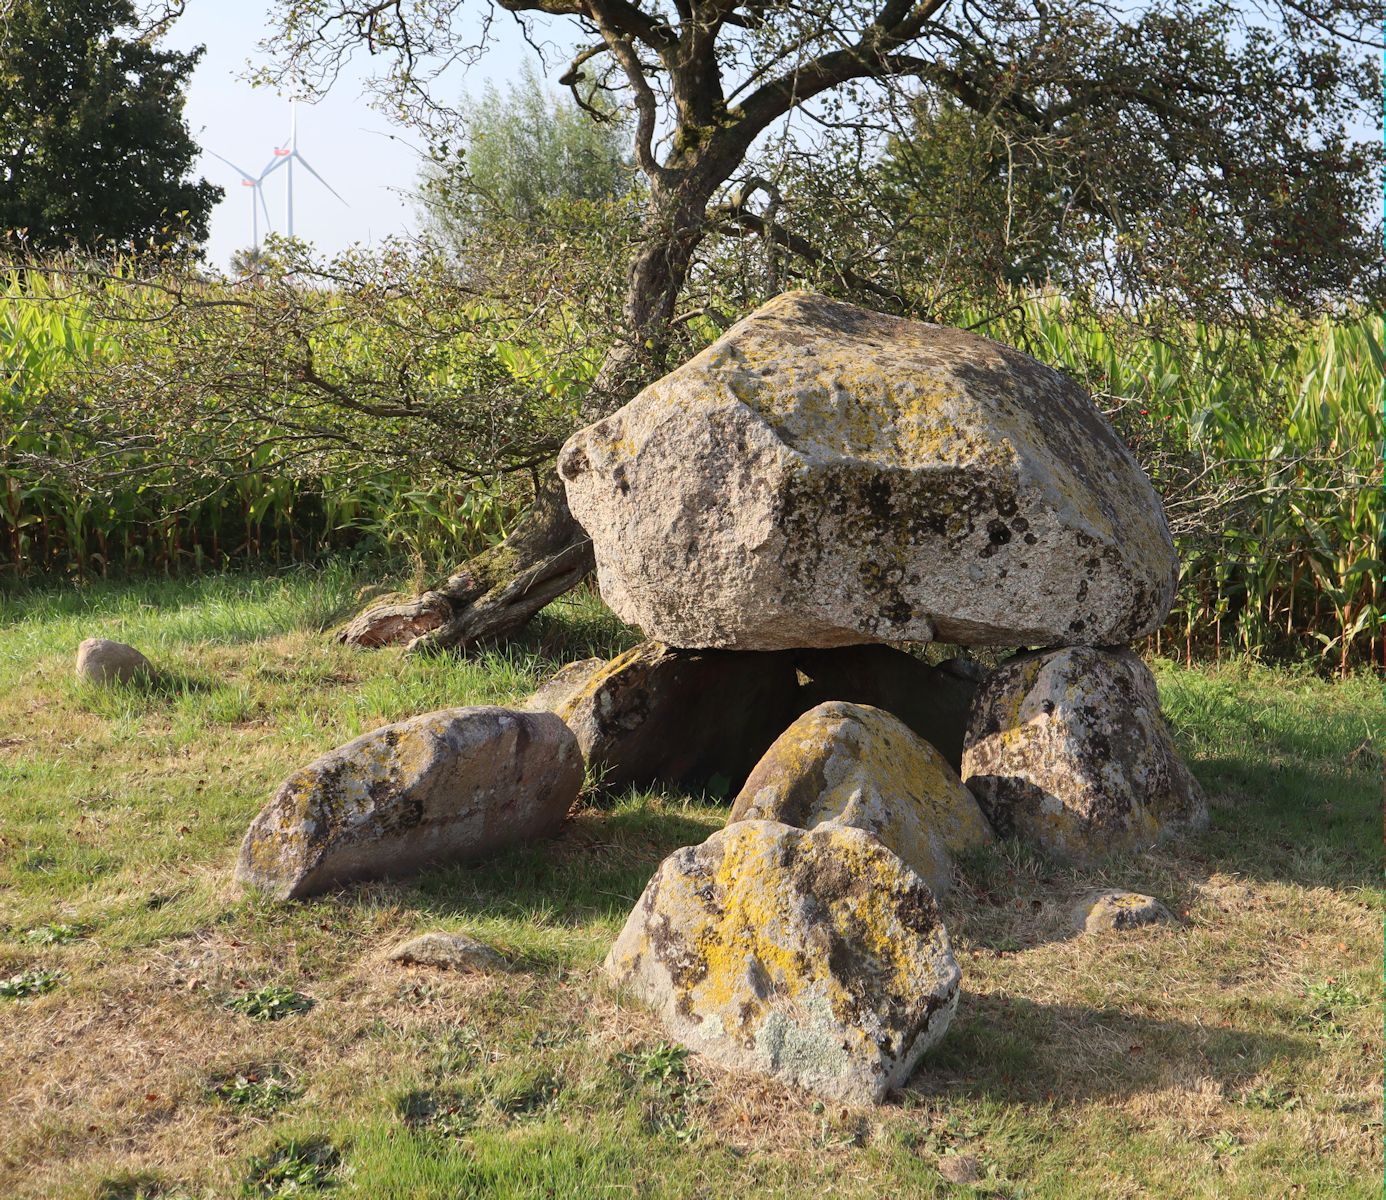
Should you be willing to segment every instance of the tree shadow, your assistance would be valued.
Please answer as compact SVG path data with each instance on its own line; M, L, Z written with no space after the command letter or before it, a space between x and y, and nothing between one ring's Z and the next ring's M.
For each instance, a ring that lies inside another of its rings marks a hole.
M977 993L964 989L946 1038L924 1058L905 1092L906 1096L986 1099L1009 1105L1023 1102L1069 1104L1150 1094L1173 1088L1190 1088L1210 1079L1226 1093L1241 1090L1271 1063L1281 1067L1316 1054L1315 1038L1267 1031L1251 1031L1145 1017L1119 1009L1039 1002L1003 992Z

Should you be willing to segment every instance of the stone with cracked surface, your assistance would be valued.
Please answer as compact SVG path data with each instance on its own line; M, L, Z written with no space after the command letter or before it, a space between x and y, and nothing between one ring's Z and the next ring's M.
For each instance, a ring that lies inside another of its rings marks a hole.
M236 867L237 881L287 900L311 895L352 881L406 875L431 865L475 861L508 846L556 835L578 795L583 777L582 758L574 735L555 714L517 712L496 706L441 710L377 729L329 752L290 776L253 822L244 839Z
M1127 644L1160 626L1173 596L1178 565L1160 501L1142 470L1085 393L1069 379L1019 352L958 329L889 317L807 292L790 292L765 304L688 362L648 387L620 411L572 435L558 457L572 512L593 538L601 594L618 615L669 645L764 650L905 641L1011 646Z
M1016 836L1060 858L1085 861L1150 846L1168 833L1201 827L1209 818L1205 796L1175 749L1162 718L1155 681L1146 665L1132 652L1078 647L1016 656L999 666L984 682L974 702L964 753L962 777L1001 836Z
M654 1007L671 1036L725 1066L770 1075L830 1098L859 1104L878 1103L908 1080L922 1054L943 1036L956 1008L961 976L933 896L924 880L871 835L860 829L830 825L806 831L775 822L744 820L666 858L649 884L605 961L609 977Z
M821 828L827 825L854 826L872 834L922 876L937 897L949 889L955 855L994 842L994 835L975 799L940 753L891 714L868 706L833 701L821 704L801 716L778 738L752 772L734 804L728 823L744 820L772 820L802 828Z

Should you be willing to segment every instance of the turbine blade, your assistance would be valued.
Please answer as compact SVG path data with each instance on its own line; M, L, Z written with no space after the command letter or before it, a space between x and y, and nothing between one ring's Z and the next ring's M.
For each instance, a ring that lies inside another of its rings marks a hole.
M267 232L273 232L269 210L264 195L262 188L257 187L256 191L263 214Z
M252 178L251 174L243 168L221 155L209 150L203 151L229 166L242 175L243 178L248 179Z
M301 165L330 192L345 205L349 207L348 203L336 190L332 188L320 174L314 170L308 162L299 154L296 151L292 157L297 158Z
M258 181L262 181L270 174L288 161L288 157L275 157L267 164L258 177Z

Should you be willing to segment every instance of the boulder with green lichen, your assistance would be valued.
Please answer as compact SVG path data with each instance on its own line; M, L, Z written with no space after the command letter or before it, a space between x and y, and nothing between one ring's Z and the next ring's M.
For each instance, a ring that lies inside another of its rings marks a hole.
M606 959L608 976L654 1007L671 1036L727 1067L769 1074L824 1096L853 1103L878 1103L908 1080L923 1053L943 1036L956 1008L961 976L933 896L923 879L874 837L859 828L829 825L806 831L770 821L740 821L663 861Z
M800 717L780 736L751 773L734 804L729 820L772 820L803 828L820 828L826 825L853 826L872 834L922 876L936 896L949 888L955 856L991 843L995 836L973 796L941 754L891 714L872 707L833 701L821 704Z

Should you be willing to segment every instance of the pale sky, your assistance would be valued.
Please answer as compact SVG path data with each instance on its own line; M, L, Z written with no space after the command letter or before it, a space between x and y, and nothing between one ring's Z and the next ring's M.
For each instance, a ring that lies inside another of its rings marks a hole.
M360 61L338 79L327 97L314 105L298 104L299 153L350 203L345 207L307 173L296 169L294 183L295 234L333 253L357 242L373 244L390 235L409 231L415 224L413 205L400 191L411 191L422 159L411 137L372 107L362 88L368 65ZM257 175L289 133L289 101L267 88L255 88L241 78L249 61L261 61L256 46L266 30L267 0L188 0L186 14L174 24L164 44L182 50L203 43L207 49L188 86L185 117L195 141ZM226 195L213 212L206 257L212 266L225 268L233 251L251 244L251 188L242 187L237 172L204 152L195 173L224 188ZM456 86L478 95L488 80L502 85L517 74L528 51L518 37L503 29L498 46ZM282 167L264 183L265 197L274 231L284 232L285 171Z

